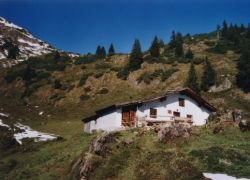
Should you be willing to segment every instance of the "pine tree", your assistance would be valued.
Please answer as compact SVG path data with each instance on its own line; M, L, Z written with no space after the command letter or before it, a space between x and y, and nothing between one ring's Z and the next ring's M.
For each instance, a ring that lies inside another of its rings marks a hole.
M250 23L249 23L246 34L246 38L250 39Z
M176 47L176 36L175 31L172 31L171 40L170 39L169 45L170 49L172 49Z
M164 46L165 45L163 40L161 39L160 38L159 43L160 48L163 48Z
M155 36L153 41L152 42L150 49L150 52L151 56L155 57L159 57L160 55L160 46L159 41L157 36Z
M104 47L101 47L101 58L106 58L106 51Z
M228 35L228 26L226 21L224 19L223 23L222 32L222 36L223 38L227 39Z
M140 43L138 39L136 39L133 45L131 54L130 55L128 66L128 68L131 72L132 71L139 69L141 66L141 65L143 62L141 47Z
M95 54L97 58L102 58L102 49L100 45L98 45L96 50L96 54Z
M186 79L185 86L188 87L194 91L198 93L199 93L200 89L199 91L199 87L198 80L195 68L193 62L192 62L190 66L190 68L188 74L188 78Z
M179 31L176 35L176 41L175 56L178 57L182 57L183 55L183 38L181 33Z
M191 49L192 48L189 48L185 55L185 58L189 59L193 59L193 53Z
M250 51L248 50L244 50L238 62L237 67L238 69L238 73L236 77L236 82L239 87L245 92L250 92Z
M201 81L201 90L206 91L208 91L209 87L210 87L215 84L216 76L215 70L213 68L211 64L207 58L206 59L204 63L204 68L203 75Z
M36 70L34 70L29 66L31 65L27 65L22 75L22 78L25 82L27 86L33 77L34 79L37 75L35 71Z
M111 44L108 51L108 56L111 56L115 54L115 52L113 44L111 42Z

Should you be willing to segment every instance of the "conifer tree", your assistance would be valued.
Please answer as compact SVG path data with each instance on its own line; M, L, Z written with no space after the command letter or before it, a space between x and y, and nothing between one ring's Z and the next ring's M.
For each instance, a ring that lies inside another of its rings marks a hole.
M165 45L163 40L161 38L159 41L159 45L162 49L164 46Z
M138 39L136 39L133 45L131 54L130 55L128 66L128 68L131 72L132 71L139 69L141 66L141 65L143 62L141 47L140 43Z
M101 58L105 58L106 56L106 51L104 47L101 47Z
M209 87L210 87L215 84L216 76L215 70L213 68L211 64L207 58L206 59L204 63L204 69L201 81L201 90L206 91L208 91Z
M111 44L108 51L108 56L111 56L115 54L115 52L113 44L111 42Z
M193 62L192 62L190 66L189 73L188 71L188 76L185 83L185 86L188 87L194 91L198 93L199 93L200 89L199 91L199 87L198 80L195 68Z
M246 37L246 38L250 39L250 22L247 28Z
M179 31L176 35L176 41L175 56L178 57L182 57L183 55L183 38L181 33Z
M98 45L96 50L96 54L95 54L97 58L102 58L102 49L100 45Z
M157 36L155 36L153 41L152 42L150 49L150 52L151 56L155 57L159 57L160 55L160 46L159 41Z
M243 51L241 56L239 60L237 65L238 71L238 73L236 77L236 82L239 87L245 92L250 92L250 51L247 49Z
M226 39L228 36L228 26L226 21L224 19L223 23L222 32L222 37Z
M169 47L172 49L176 47L176 36L175 31L172 31L171 39L169 43Z
M185 58L189 59L193 59L193 53L191 49L192 48L189 48L185 55Z

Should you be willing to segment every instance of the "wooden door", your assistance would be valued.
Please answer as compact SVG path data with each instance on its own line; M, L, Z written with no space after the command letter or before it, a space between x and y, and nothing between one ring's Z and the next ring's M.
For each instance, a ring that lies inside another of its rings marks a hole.
M136 107L123 107L122 110L122 126L129 127L133 127L135 126L136 118Z

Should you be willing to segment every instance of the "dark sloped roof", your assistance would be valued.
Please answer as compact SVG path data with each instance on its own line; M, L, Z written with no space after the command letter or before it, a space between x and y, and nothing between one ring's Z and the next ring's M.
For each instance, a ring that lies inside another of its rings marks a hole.
M94 115L83 119L84 122L86 122L90 121L107 112L109 112L117 108L129 106L134 105L139 105L144 103L162 99L167 97L178 93L181 94L188 96L195 100L198 104L203 106L210 110L210 111L215 112L217 109L212 105L205 100L199 95L189 88L186 88L182 89L170 91L165 92L163 95L156 96L143 100L133 101L121 103L111 105L107 107L100 109L95 112L96 114Z

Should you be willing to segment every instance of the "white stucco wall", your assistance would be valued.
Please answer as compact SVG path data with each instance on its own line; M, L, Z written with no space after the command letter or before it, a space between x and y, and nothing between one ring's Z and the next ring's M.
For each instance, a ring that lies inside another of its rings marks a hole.
M188 114L193 116L194 125L203 125L205 124L208 117L211 112L202 106L200 108L196 101L187 96L179 94L175 94L177 95L168 96L166 100L161 102L158 100L146 103L140 107L138 107L137 116L140 117L146 116L149 117L150 115L150 108L156 108L157 110L157 119L162 120L166 120L167 116L173 116L174 111L180 112L180 117L184 117L186 118ZM185 100L185 107L183 107L179 106L179 98L184 98ZM168 110L171 110L172 112L171 114L168 114Z
M173 115L174 110L175 111L180 112L180 117L185 117L186 119L187 115L192 115L193 119L193 124L196 125L204 125L206 122L208 117L211 112L207 109L202 106L199 106L197 102L189 97L185 95L177 94L165 98L167 99L161 102L158 100L153 101L145 103L141 106L137 108L136 116L140 118L140 117L144 117L146 116L151 119L154 120L154 118L150 118L150 108L154 108L157 109L157 120L170 120ZM84 131L90 134L92 130L98 130L111 131L118 130L122 128L122 110L121 108L117 108L112 111L105 114L95 120L93 120L84 124ZM184 98L185 100L185 106L183 107L179 106L179 98ZM168 110L171 110L171 114L168 113Z
M96 130L113 131L119 129L122 127L121 124L121 108L117 108L119 109L115 109L112 111L102 115L103 116L99 117L95 120L89 121L91 122L84 123L84 132L91 133L92 130Z

